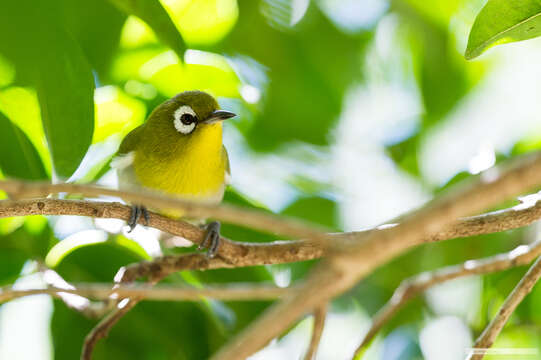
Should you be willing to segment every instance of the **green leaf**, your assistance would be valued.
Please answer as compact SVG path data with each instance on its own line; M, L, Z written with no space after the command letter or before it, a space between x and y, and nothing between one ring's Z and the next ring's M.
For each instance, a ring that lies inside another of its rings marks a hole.
M17 279L25 263L31 259L37 259L42 260L44 255L52 240L52 234L49 227L43 226L39 229L34 229L31 231L25 224L7 233L4 230L0 236L0 286L5 284L12 283ZM21 218L7 218L2 220L3 225L7 225L5 222L9 220L13 221ZM44 224L41 217L35 217L32 221ZM26 217L28 219L33 217Z
M109 0L121 10L128 14L137 16L148 24L153 30L161 41L175 51L179 58L183 59L186 46L182 37L167 12L158 0Z
M161 0L162 3L169 13L173 21L179 30L187 44L192 48L200 49L215 43L222 39L231 29L237 21L238 15L238 6L236 0Z
M62 27L62 21L59 17L55 3L50 3L43 0L38 1L22 0L17 2L5 1L0 3L0 50L17 65L17 74L30 81L37 90L43 125L52 157L55 171L61 177L69 177L79 165L91 142L94 122L94 110L93 97L94 83L91 69L77 43Z
M148 255L145 251L139 244L120 235L112 239L108 239L107 234L99 230L87 230L76 233L57 243L48 253L45 259L47 266L52 268L56 268L59 273L63 272L65 268L76 267L85 267L85 271L95 277L100 277L95 274L110 274L99 279L102 281L110 281L118 269L122 266L132 262L149 259ZM67 270L63 275L67 278L74 275Z
M13 65L4 57L0 54L0 88L10 85L13 81L15 77L15 69Z
M478 15L473 25L471 30L465 55L466 59L472 59L478 56L489 47L494 45L524 40L530 39L541 35L541 2L538 0L489 0L488 2Z
M120 11L107 0L95 0L91 1L81 0L57 0L61 2L61 9L67 29L75 38L81 47L92 67L97 73L101 83L109 80L110 74L110 67L113 56L118 47L121 31L127 15Z
M5 176L33 180L38 180L47 179L48 177L40 157L36 149L23 131L10 121L5 115L0 112L0 154L11 154L8 156L0 156L0 168Z
M45 136L44 130L41 124L41 119L39 101L36 93L33 88L13 86L0 91L0 111L13 123L24 132L38 152L47 171L50 175L52 168L52 161Z

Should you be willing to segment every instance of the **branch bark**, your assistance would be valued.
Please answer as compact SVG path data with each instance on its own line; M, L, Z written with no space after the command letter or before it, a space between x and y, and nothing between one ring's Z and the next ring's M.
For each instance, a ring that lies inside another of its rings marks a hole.
M420 209L404 217L400 225L367 234L350 246L334 247L329 256L314 269L303 284L281 301L267 310L261 317L249 326L213 357L220 360L246 358L264 346L283 331L302 315L345 291L376 268L411 248L422 243L431 233L438 233L462 217L495 205L512 196L517 195L541 184L541 154L537 153L515 163L514 167L506 170L492 169L485 173L474 183L439 198Z
M506 299L495 316L476 341L471 352L466 359L471 360L481 360L485 354L484 350L490 348L512 314L525 297L530 292L541 276L541 256L534 263Z
M324 305L317 308L314 313L314 321L311 339L308 350L303 360L314 360L321 338L324 329L326 314L327 316L327 305Z
M216 258L209 262L214 267L232 267L291 262L313 259L323 255L324 246L307 240L299 241L278 241L270 243L255 243L232 241L222 237ZM74 200L46 199L38 199L12 201L10 200L0 200L0 217L24 216L33 215L75 215L99 218L114 218L128 221L131 213L131 207L115 202L84 201ZM149 226L189 240L199 245L204 239L205 232L198 227L183 221L169 218L149 211ZM541 217L541 206L540 204L539 216ZM2 185L0 181L0 189Z
M44 294L60 298L60 294L73 294L96 300L108 300L113 293L121 298L132 297L137 297L145 300L162 301L198 301L205 297L228 301L234 300L238 301L251 300L273 300L282 296L290 289L286 288L281 288L274 286L264 286L257 284L240 284L225 286L213 286L200 289L187 287L138 285L134 284L128 285L121 285L92 283L72 284L74 288L70 289L55 287L50 287L38 289L15 289L11 287L0 288L0 303L8 302L21 297Z
M0 189L5 191L13 199L45 197L51 194L60 193L80 194L91 197L97 197L103 195L117 197L135 204L145 205L149 208L162 209L175 209L183 212L186 217L200 219L210 218L238 225L295 238L324 239L326 235L323 229L314 224L308 224L302 221L278 216L260 211L249 210L231 205L210 205L171 198L158 194L112 190L95 186L66 183L55 184L35 182L9 181L0 181Z
M189 259L169 257L159 258L151 262L142 263L140 270L145 277L149 274L151 267L166 269L173 272L182 270L227 268L304 261L322 257L327 247L324 243L305 240L277 241L268 243L256 243L233 241L222 237L217 258L211 259L191 253ZM541 201L535 199L508 209L462 219L455 224L447 227L438 232L425 236L421 242L431 242L503 231L526 226L541 218ZM0 217L6 217L36 215L74 215L101 218L129 219L131 207L115 202L111 202L47 199L42 198L29 200L0 200ZM169 218L150 211L149 226L177 236L185 238L197 244L202 242L205 231L186 222ZM328 243L344 243L348 244L357 242L370 233L377 233L393 225L387 225L368 230L348 233L330 234Z

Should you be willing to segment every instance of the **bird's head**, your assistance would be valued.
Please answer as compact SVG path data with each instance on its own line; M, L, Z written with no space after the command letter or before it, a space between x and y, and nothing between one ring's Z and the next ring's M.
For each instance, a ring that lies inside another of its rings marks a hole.
M217 102L212 96L204 92L198 91L185 91L160 105L153 111L148 121L149 125L158 126L163 129L167 129L171 134L173 131L182 136L187 136L197 131L198 128L204 127L236 116L236 114L224 110L220 110Z

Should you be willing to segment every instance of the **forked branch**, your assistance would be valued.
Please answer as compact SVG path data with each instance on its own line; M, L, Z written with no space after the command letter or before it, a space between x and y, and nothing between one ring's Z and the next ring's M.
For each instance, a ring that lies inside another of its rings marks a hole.
M514 267L529 264L536 258L541 255L541 241L537 241L529 245L521 245L509 252L482 259L474 260L470 260L460 265L447 267L431 272L426 272L412 278L404 280L394 293L389 301L378 311L374 317L370 328L355 353L354 358L364 350L364 349L387 322L410 300L432 287L447 281L462 277L479 274L485 274L500 271Z

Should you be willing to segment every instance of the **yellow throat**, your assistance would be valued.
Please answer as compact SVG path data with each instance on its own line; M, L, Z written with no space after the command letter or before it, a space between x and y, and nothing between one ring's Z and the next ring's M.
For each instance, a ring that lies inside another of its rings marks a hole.
M136 150L134 162L134 169L137 182L144 187L162 192L189 200L202 202L217 203L221 201L224 192L226 171L228 164L227 155L222 144L222 122L208 124L201 124L198 129L188 136L182 137L177 137L173 140L161 139L152 139L144 140L140 147Z

